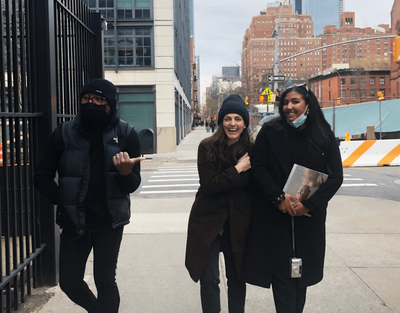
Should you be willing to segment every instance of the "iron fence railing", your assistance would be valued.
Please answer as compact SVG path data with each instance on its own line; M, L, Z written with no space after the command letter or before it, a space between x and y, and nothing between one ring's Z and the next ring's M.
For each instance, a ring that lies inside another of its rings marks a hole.
M60 123L75 116L78 104L78 94L84 83L103 74L101 27L101 19L99 14L93 13L79 0L1 0L0 23L2 27L2 38L0 44L3 60L0 64L0 229L1 234L0 247L0 312L13 312L18 310L20 305L36 286L43 284L56 284L58 256L57 247L57 229L54 225L54 207L38 196L33 187L33 179L34 167L52 130Z

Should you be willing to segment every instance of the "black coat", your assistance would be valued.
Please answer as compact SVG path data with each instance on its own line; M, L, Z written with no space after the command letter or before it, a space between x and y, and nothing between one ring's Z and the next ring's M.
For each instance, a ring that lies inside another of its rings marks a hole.
M252 173L259 190L254 204L245 260L244 278L248 283L269 288L274 272L279 270L290 275L290 260L293 256L291 219L289 215L281 212L277 207L272 205L271 200L281 193L292 167L288 131L287 127L272 127L273 123L269 122L263 126L256 140L253 152L252 163ZM297 278L300 287L310 286L322 280L325 254L325 225L328 201L332 198L341 185L343 178L342 164L339 149L333 133L329 134L329 147L326 151L322 151L313 143L311 132L307 132L307 147L303 165L312 169L329 174L329 178L316 192L312 197L302 203L310 210L311 217L295 217L295 232L297 256L303 259L303 273L301 278Z
M200 187L198 191L189 216L186 253L185 264L192 279L197 282L199 279L207 263L209 256L209 250L211 245L229 217L232 250L238 275L240 276L242 267L248 230L250 222L251 208L247 185L249 178L249 171L238 173L234 164L219 170L216 162L210 162L207 156L207 151L211 149L212 136L201 141L198 150L198 168L200 180ZM251 151L247 152L251 155Z

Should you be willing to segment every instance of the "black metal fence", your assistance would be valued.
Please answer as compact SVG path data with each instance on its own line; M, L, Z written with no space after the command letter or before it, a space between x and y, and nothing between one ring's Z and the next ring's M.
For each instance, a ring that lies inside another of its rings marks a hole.
M0 23L2 27L2 39L0 43L3 59L0 65L0 203L1 207L0 224L1 237L0 246L0 304L1 312L14 312L37 285L44 284L56 284L58 280L57 274L58 264L58 229L54 224L54 207L35 192L32 181L34 168L50 134L59 123L74 117L77 111L78 95L83 84L94 78L103 76L101 25L101 16L97 13L93 13L79 0L1 0L1 8Z

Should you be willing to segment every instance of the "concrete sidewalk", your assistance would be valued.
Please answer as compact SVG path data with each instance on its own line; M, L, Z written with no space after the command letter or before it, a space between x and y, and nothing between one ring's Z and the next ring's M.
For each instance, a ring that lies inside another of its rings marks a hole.
M400 312L400 203L392 201L372 198L336 196L330 202L327 221L327 245L324 281L309 289L304 312L311 313L319 312L328 313L362 313L366 312L379 313ZM121 296L120 313L201 313L199 290L199 285L191 280L184 266L187 220L194 197L145 199L132 197L132 215L131 222L125 229L119 260L117 277ZM196 161L197 147L200 140L210 135L204 127L196 129L185 138L174 153L154 156L153 161L144 161L192 162ZM246 312L275 312L271 290L248 285ZM59 289L55 288L53 298L38 312L45 313L80 313L85 311L72 303ZM222 312L227 312L226 283L221 274ZM94 283L92 273L92 260L88 264L86 280L94 290Z

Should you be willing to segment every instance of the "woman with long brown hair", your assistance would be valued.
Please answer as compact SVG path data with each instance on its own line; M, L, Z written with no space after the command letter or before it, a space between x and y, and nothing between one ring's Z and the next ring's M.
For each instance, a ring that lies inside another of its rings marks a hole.
M200 180L200 186L189 217L186 257L185 263L192 279L196 282L200 279L201 302L204 313L221 312L219 282L219 252L222 251L224 255L228 290L228 304L230 313L240 313L244 312L246 285L240 278L247 235L251 214L247 185L249 179L250 159L252 145L247 128L249 124L249 116L244 102L239 95L230 95L223 102L218 115L218 128L212 136L205 139L200 143L198 151L198 169Z

